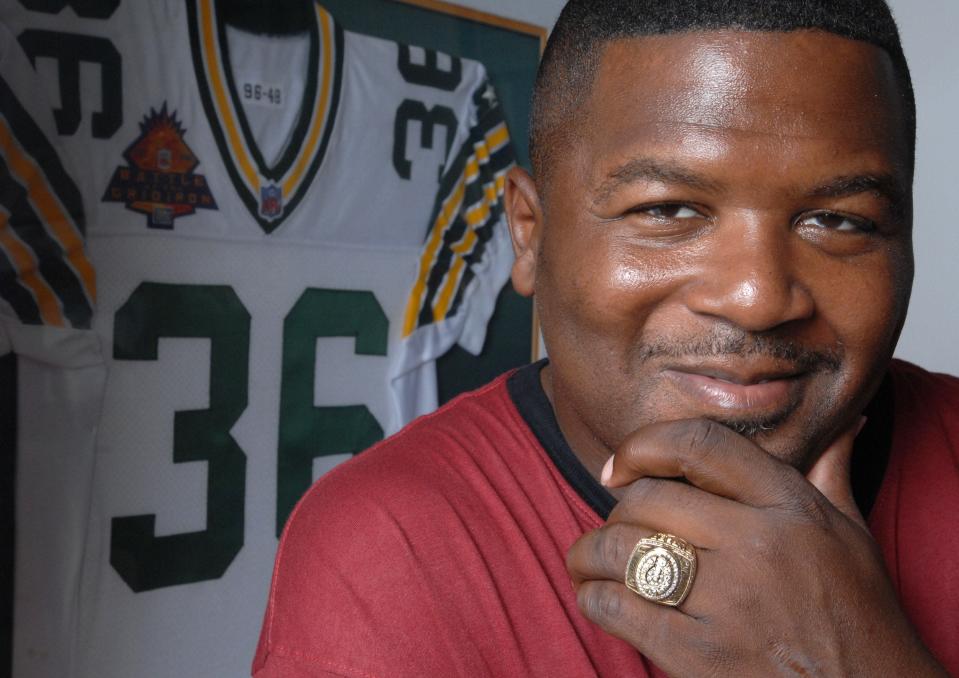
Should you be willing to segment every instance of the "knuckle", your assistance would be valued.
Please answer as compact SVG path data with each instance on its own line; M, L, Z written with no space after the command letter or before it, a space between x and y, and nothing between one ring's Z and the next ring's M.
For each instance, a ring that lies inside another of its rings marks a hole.
M682 428L680 434L680 450L682 455L680 460L684 471L691 467L701 466L711 454L725 446L727 441L727 429L716 422L706 419L695 419L682 422Z
M623 498L623 502L626 507L632 508L656 502L662 489L662 480L651 477L643 477L633 482L627 490Z
M779 496L774 496L774 501L790 516L808 525L830 528L834 525L834 512L831 505L827 500L816 492L808 491L803 491L807 484L801 473L792 467L783 470L783 482L779 483Z
M579 589L577 596L578 605L585 616L603 626L612 624L619 620L623 613L623 607L622 594L611 586L598 582L586 582Z
M635 544L635 539L631 539L625 526L617 523L605 527L598 545L599 551L598 556L608 565L612 568L625 567L629 556Z
M807 524L818 531L824 531L831 532L834 525L834 514L826 504L822 501L818 501L813 497L800 497L796 501L803 516Z
M702 664L702 668L699 674L705 677L716 677L734 675L737 662L736 656L737 652L735 643L717 633L708 633L692 639L692 644L696 655Z
M732 650L727 646L719 646L711 643L704 652L703 657L706 667L705 675L708 677L717 677L735 675L735 671L737 663Z
M743 555L747 562L759 563L764 562L774 562L786 557L787 548L785 532L780 525L772 524L764 524L751 531L749 541L750 551L760 556L760 560L754 560L745 551Z

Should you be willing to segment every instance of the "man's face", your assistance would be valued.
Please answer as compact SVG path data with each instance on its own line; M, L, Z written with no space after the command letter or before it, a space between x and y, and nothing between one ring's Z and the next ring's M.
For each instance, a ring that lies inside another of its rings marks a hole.
M580 455L607 456L631 431L651 422L704 416L731 425L785 461L801 468L859 414L881 378L904 319L912 276L910 174L902 108L889 57L871 45L819 32L767 33L716 31L617 41L606 48L591 92L571 131L568 149L554 154L547 188L527 189L524 208L515 181L508 201L518 254L513 280L519 291L534 292L551 363L543 378L564 432Z

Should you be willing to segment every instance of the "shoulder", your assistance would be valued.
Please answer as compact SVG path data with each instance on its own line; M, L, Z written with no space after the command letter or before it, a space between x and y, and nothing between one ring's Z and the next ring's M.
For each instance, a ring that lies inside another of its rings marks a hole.
M368 498L383 502L380 491L389 491L391 498L399 485L421 492L427 492L442 483L456 481L459 475L456 470L470 464L488 462L488 456L501 453L503 438L514 438L528 430L515 408L506 388L507 374L479 389L462 395L432 413L419 417L400 431L341 465L316 482L301 501L296 513L311 513L315 504L322 508L336 497L358 502Z
M468 512L487 495L496 495L512 475L512 463L529 454L534 436L523 423L508 394L505 375L480 389L463 395L432 414L420 417L401 431L331 471L315 483L297 505L288 522L280 544L276 567L278 578L287 570L302 571L354 562L364 554L351 552L356 544L356 531L362 531L362 549L368 550L371 544L400 546L414 534L433 534L435 523L454 512Z
M890 369L895 389L897 410L903 405L922 403L935 409L959 407L959 378L948 374L931 372L911 363L897 359L892 361Z
M923 459L925 464L945 469L959 459L959 448L954 441L959 440L959 378L946 374L930 372L907 362L895 360L890 369L894 390L893 402L894 406L893 450L908 451L911 468L915 469L917 460Z
M385 671L390 661L409 662L411 666L430 666L446 676L450 670L439 658L423 655L424 641L450 634L441 621L457 617L455 594L443 588L459 581L476 558L483 559L474 542L476 533L495 520L497 495L513 477L505 457L513 453L535 457L525 436L531 436L509 399L505 375L483 388L462 396L431 415L423 416L396 434L321 478L299 502L284 530L277 556L257 664L269 655L313 657L322 666L332 658L349 656L354 668L374 675ZM350 652L365 643L364 651Z

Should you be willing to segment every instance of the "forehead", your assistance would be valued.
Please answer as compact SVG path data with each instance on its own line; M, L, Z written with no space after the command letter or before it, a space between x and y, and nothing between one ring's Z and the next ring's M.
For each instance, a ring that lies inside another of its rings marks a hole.
M664 148L683 146L686 151L701 155L728 150L729 144L746 143L752 148L764 146L774 153L803 152L811 143L845 152L863 151L887 155L893 165L905 166L908 155L904 110L890 57L876 46L818 31L771 33L727 30L625 39L611 42L604 51L579 125L588 155L616 153L625 144Z

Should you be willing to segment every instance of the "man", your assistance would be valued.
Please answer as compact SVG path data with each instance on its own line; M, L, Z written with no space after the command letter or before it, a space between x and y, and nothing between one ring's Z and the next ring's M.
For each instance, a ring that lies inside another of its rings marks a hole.
M893 20L882 0L694 2L571 0L557 23L538 75L532 126L533 176L514 170L505 196L516 254L513 285L536 300L550 361L508 375L423 419L324 479L300 503L282 540L254 673L258 676L586 676L944 675L959 671L959 475L956 470L958 381L890 360L905 315L912 278L911 203L915 117L910 81Z

